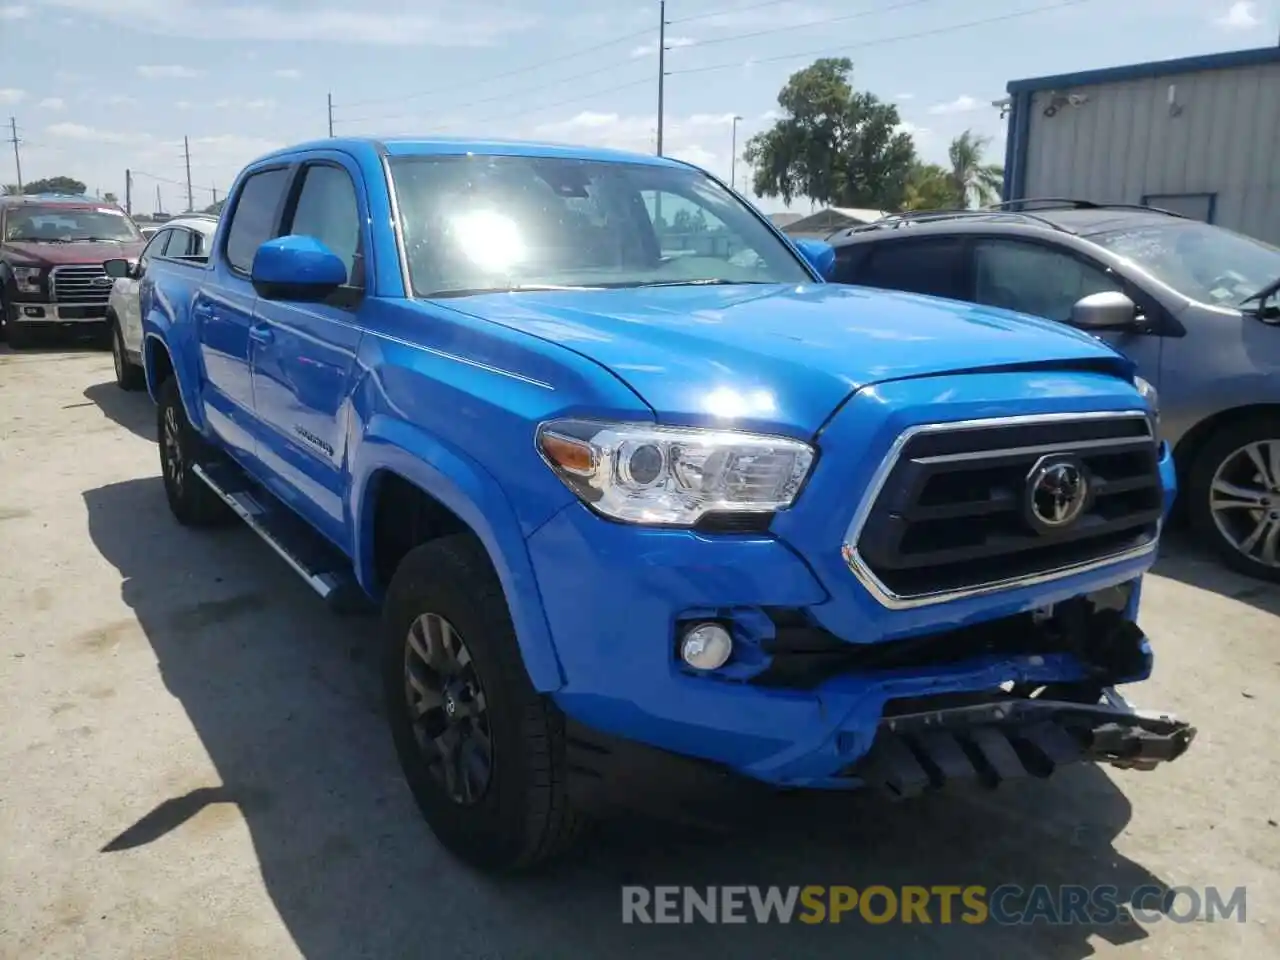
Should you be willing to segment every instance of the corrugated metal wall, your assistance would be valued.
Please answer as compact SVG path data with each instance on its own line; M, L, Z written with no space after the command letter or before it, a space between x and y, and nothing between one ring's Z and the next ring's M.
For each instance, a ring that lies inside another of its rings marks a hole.
M1037 92L1031 98L1023 197L1054 196L1135 203L1152 194L1216 194L1213 222L1280 245L1280 67L1279 63ZM1088 99L1075 106L1060 101L1073 93ZM1044 116L1046 108L1058 104L1054 116ZM1169 103L1169 86L1175 89L1174 106Z

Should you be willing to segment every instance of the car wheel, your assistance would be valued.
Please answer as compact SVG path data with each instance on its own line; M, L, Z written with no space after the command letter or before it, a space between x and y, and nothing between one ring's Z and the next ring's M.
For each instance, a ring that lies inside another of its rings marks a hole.
M122 330L118 321L111 321L111 348L117 385L122 389L128 391L137 391L145 384L144 370L129 359L124 343Z
M193 466L202 460L207 451L204 441L188 422L175 377L169 377L161 387L157 409L159 445L163 483L170 508L177 521L186 526L199 527L212 526L225 522L233 515L225 502L193 472Z
M502 589L480 542L465 534L432 541L409 552L396 570L384 601L382 672L389 722L403 771L420 809L440 842L457 857L482 869L502 871L531 867L558 854L576 839L587 821L572 807L567 796L564 719L555 704L534 690L525 670Z
M1253 577L1280 582L1280 416L1266 415L1235 423L1218 432L1200 452L1192 468L1189 505L1196 532L1212 544L1229 567Z

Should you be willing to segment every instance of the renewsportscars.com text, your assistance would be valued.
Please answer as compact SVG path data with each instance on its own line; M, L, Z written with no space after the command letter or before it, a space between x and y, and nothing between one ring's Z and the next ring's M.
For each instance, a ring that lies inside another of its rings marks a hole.
M622 891L622 922L628 924L662 924L699 923L740 924L799 923L814 924L853 922L876 924L1001 924L1106 925L1136 921L1145 924L1166 921L1180 923L1246 920L1246 888L1140 886L1122 896L1119 887L1073 885L1024 887L1010 884L991 888L979 885L890 886L878 885L864 887L815 885L783 887L733 886L707 887L654 886L623 886Z

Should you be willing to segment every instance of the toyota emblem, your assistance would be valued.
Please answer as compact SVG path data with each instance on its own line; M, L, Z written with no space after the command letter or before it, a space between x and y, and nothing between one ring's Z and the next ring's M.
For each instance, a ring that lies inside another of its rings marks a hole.
M1026 502L1028 517L1034 527L1041 532L1056 532L1071 526L1083 513L1089 501L1090 485L1084 467L1074 457L1043 457L1028 474L1026 488Z

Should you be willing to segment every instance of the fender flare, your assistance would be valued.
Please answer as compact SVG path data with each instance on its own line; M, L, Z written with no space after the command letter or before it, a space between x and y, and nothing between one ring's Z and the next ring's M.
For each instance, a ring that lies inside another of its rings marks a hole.
M204 416L191 385L198 382L198 374L192 369L193 363L178 346L169 342L164 327L147 318L143 323L143 365L148 392L154 403L159 401L155 370L156 351L161 349L167 356L177 381L179 392L188 420L197 431L204 433Z
M441 503L463 521L481 541L500 580L508 604L525 667L535 689L546 694L564 686L564 676L555 648L521 525L504 491L483 466L414 426L381 414L371 418L352 461L348 511L354 526L353 550L357 580L368 594L377 596L373 558L373 521L379 477L389 474L401 477Z

